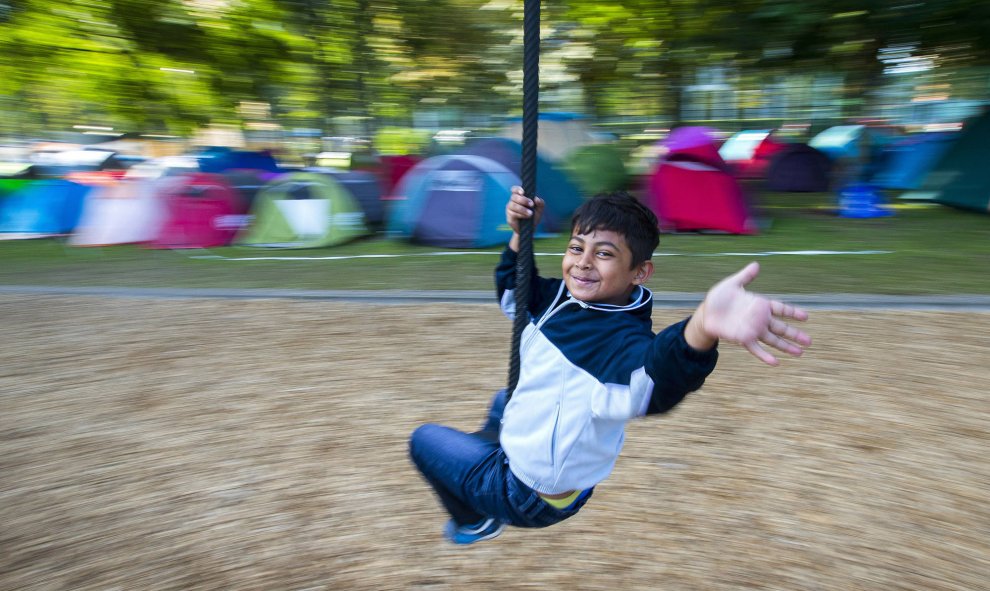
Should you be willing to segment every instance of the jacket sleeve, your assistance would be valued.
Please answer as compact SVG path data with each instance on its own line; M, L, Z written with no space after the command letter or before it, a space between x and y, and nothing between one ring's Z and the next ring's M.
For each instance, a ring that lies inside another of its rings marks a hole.
M516 252L506 247L495 270L495 276L496 294L503 312L510 318L514 318L515 302L514 290L516 286L516 265L518 257ZM529 311L534 314L545 306L546 292L552 280L539 277L535 263L531 271L530 286L530 293L528 301Z
M684 337L684 330L689 318L666 328L655 336L650 348L645 366L647 372L654 384L652 395L646 410L646 414L655 414L667 412L683 400L686 395L702 387L706 378L714 369L718 357L717 346L708 351L698 351L689 346Z

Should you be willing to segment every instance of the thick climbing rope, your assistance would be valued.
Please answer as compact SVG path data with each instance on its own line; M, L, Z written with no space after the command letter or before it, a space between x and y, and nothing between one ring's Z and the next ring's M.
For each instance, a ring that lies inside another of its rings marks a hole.
M536 174L539 107L540 0L524 0L523 120L522 126L521 182L524 193L532 199L536 194ZM522 333L528 322L528 306L531 287L530 282L534 266L533 255L533 224L530 218L519 223L519 248L516 267L515 306L507 392L507 397L511 397L518 383L520 368L520 346Z

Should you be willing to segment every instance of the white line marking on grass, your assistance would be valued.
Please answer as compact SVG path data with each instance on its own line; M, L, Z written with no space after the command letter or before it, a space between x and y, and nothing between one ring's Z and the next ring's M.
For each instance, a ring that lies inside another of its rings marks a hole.
M321 256L317 257L309 256L276 256L254 257L228 257L220 255L195 255L188 258L199 259L241 261L309 261L317 260L326 261L359 259L425 257L438 256L455 256L472 255L497 256L501 255L501 251L443 251L439 252L396 254L372 254ZM676 256L697 257L755 257L778 256L840 256L855 255L862 256L886 254L892 254L893 251L874 250L852 251L808 250L793 251L737 252L709 253L653 253L657 257L672 257ZM563 253L534 253L534 256L549 257L561 257Z
M730 252L707 254L702 254L698 253L679 255L675 253L661 253L653 255L655 256L697 256L701 257L722 256L758 257L769 256L795 255L804 256L809 256L858 255L867 255L892 254L893 251L870 250L860 251L840 251L818 250L801 250L797 251L777 251L755 252Z

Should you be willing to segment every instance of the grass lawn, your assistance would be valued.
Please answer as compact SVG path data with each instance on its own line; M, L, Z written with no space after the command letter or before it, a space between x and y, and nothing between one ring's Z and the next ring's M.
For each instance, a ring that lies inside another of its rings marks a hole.
M757 236L682 234L662 236L651 289L669 292L703 292L715 281L755 259L764 267L753 288L771 293L990 294L990 216L932 204L894 201L894 215L886 218L846 219L834 215L835 194L760 193L756 202L767 227ZM70 247L61 239L0 241L0 284L144 287L221 287L225 288L486 290L492 287L492 270L499 247L469 251L456 255L431 254L446 249L417 245L381 235L328 249L292 250L229 247L205 250L159 251L132 245L95 248ZM537 264L548 275L557 275L565 235L536 240ZM756 253L797 251L884 252L873 254L785 254L762 256ZM402 255L393 257L336 258L357 255ZM229 260L267 257L273 260Z

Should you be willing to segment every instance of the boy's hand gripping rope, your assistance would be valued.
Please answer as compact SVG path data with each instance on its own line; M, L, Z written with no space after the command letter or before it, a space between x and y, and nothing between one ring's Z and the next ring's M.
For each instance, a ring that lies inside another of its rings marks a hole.
M523 119L522 126L521 182L524 194L533 199L536 195L536 176L539 105L540 0L524 0ZM521 220L519 226L519 248L516 267L515 300L515 310L506 401L511 397L518 382L520 370L520 345L522 333L528 322L528 307L531 288L530 282L533 268L533 223L532 218Z

